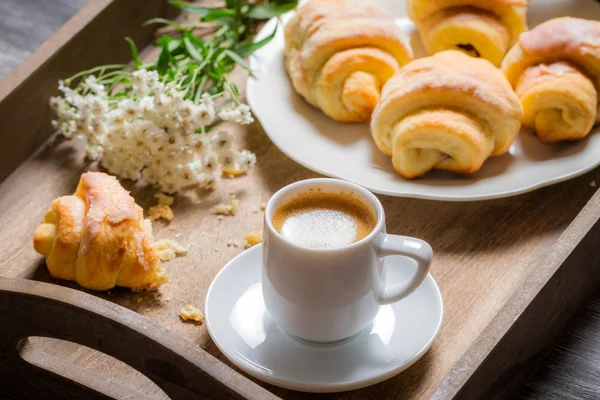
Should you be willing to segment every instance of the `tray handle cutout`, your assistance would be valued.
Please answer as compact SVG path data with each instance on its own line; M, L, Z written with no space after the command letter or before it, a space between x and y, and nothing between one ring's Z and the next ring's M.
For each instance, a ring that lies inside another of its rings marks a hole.
M82 292L52 284L21 279L0 278L0 367L0 393L11 397L46 399L69 398L104 399L112 398L83 384L32 364L20 356L29 337L36 336L64 340L94 349L125 363L150 379L172 399L279 399L271 393L236 372L203 350L145 317L126 308ZM99 379L90 375L88 379Z

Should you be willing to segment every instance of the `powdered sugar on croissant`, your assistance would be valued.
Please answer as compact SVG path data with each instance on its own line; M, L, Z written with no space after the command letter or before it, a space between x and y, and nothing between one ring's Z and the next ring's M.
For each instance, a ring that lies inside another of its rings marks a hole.
M373 114L371 129L377 147L391 157L395 169L406 178L414 178L422 175L432 169L441 169L461 173L475 173L488 157L506 153L518 134L521 124L522 110L517 97L502 73L486 60L473 58L457 51L444 51L433 56L414 61L406 66L386 84L382 92L382 98Z
M361 122L368 121L375 106L379 100L381 87L403 65L412 60L412 52L406 36L397 27L391 14L376 5L370 0L310 0L298 9L296 15L290 20L285 29L285 64L295 90L311 104L321 109L330 117L341 122Z
M143 211L125 189L123 189L116 178L103 173L89 172L82 175L78 186L74 195L60 197L52 202L42 222L34 233L34 247L38 253L46 256L46 263L51 274L57 278L75 281L85 288L97 290L107 290L117 285L137 289L153 289L168 281L164 270L159 264L159 255L153 246L154 240L150 221L143 218Z
M517 92L525 112L523 124L536 131L538 138L545 143L551 143L568 140L576 140L587 136L596 122L600 121L598 95L600 71L600 22L569 17L550 20L521 35L518 42L511 48L502 64L502 69Z

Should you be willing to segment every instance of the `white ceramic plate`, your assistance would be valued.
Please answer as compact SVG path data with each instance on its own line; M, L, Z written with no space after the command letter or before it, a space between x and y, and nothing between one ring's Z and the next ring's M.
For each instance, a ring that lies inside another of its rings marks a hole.
M273 322L264 305L261 283L262 246L258 245L244 252L227 264L214 279L207 293L205 304L205 323L211 337L219 349L232 363L253 377L283 388L309 392L334 392L352 390L378 383L399 373L414 364L431 346L441 327L443 316L443 305L440 291L431 275L408 297L390 305L382 306L373 323L357 335L335 343L314 343L295 338L281 331ZM407 268L388 268L386 279L392 282L402 282L409 278L413 272L415 262L405 257L394 256L386 258L385 263L408 263Z
M429 172L425 177L410 181L403 179L393 169L390 158L381 153L373 144L368 125L337 123L306 103L293 89L285 71L283 60L284 39L282 26L278 28L277 36L251 59L251 66L256 72L256 79L249 79L247 85L247 99L254 113L275 145L288 156L303 166L327 176L339 178L354 182L374 192L385 195L459 201L490 199L516 195L581 175L600 164L600 127L596 127L586 140L568 144L543 145L529 132L523 131L508 154L487 160L479 172L470 176L460 176L442 171ZM530 27L555 17L568 15L590 19L600 19L600 3L592 0L531 0L528 14ZM416 56L425 55L413 25L406 17L405 2L397 0L377 0L398 18L398 24L410 33ZM278 21L270 20L260 33L259 39L272 32ZM291 15L287 15L283 19L284 23Z

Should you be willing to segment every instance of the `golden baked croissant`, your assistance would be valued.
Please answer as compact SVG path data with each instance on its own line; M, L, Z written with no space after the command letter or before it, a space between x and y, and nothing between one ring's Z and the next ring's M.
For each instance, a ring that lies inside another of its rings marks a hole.
M432 54L445 50L460 50L470 55L487 59L495 65L499 66L505 54L518 37L520 33L527 30L526 13L528 4L526 0L408 0L408 13L419 31L422 41L428 52Z
M125 189L123 189L116 178L103 173L89 172L82 175L74 195L60 197L52 202L42 222L34 233L34 249L46 257L46 263L51 274L57 278L75 281L85 288L97 290L106 290L118 285L138 289L153 289L168 281L164 270L159 264L159 256L153 245L154 240L150 221L143 218L143 211Z
M397 27L391 14L367 0L311 0L299 8L295 16L290 20L285 29L285 65L295 90L311 104L319 108L330 117L341 122L363 122L368 121L375 106L379 100L381 87L403 65L412 59L412 50L408 43L408 39Z
M432 56L416 60L402 68L400 72L388 81L383 89L381 100L373 114L371 129L377 147L386 154L392 156L393 167L405 178L415 178L433 169L449 170L458 173L475 173L488 157L506 153L519 132L523 113L518 98L501 72L486 60L473 58L458 51L449 50Z
M518 42L511 48L502 64L502 69L517 92L524 109L524 126L535 130L540 141L544 143L581 139L587 135L600 116L598 109L598 79L600 75L600 22L568 17L564 17L547 21L528 32L521 35Z

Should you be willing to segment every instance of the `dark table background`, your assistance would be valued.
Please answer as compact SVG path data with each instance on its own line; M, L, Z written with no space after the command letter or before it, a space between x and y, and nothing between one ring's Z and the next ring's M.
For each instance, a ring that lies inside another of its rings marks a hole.
M594 298L581 312L568 331L555 347L543 365L523 389L518 397L521 400L539 400L600 399L600 289ZM0 0L0 80L6 76L36 49L85 4L89 0Z

